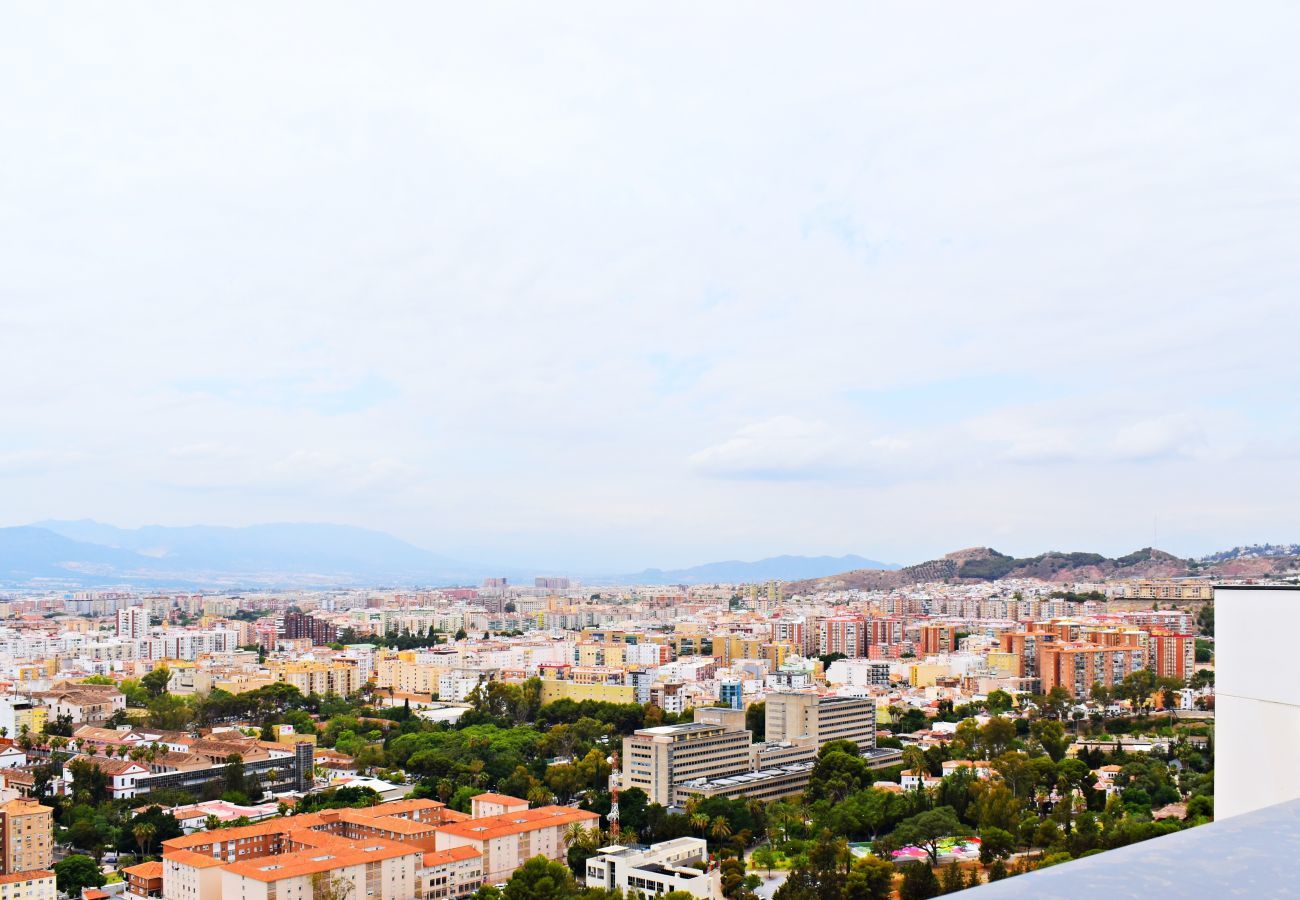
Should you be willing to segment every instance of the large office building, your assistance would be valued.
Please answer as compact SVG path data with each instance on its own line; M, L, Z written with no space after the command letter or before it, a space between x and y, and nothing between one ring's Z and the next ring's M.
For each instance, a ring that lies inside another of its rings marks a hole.
M873 699L864 697L843 697L801 692L777 692L769 695L766 700L765 735L769 742L784 742L797 743L810 740L817 748L833 740L849 740L855 742L863 751L875 748L875 704Z
M623 740L623 788L641 788L652 802L667 806L673 803L675 783L701 778L711 779L749 771L752 733L746 730L731 730L723 724L693 723L640 729Z

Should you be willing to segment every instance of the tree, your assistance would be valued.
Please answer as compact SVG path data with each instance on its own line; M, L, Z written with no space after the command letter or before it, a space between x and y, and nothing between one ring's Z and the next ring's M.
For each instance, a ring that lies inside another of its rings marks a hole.
M996 859L990 867L988 881L992 882L1005 879L1009 874L1005 863L1000 859Z
M349 900L355 886L354 882L350 879L334 875L328 871L313 873L310 880L312 887L312 900Z
M981 840L980 857L981 863L987 865L996 859L1005 859L1010 857L1015 850L1015 837L1007 830L996 827L989 827L980 830L979 836Z
M1011 709L1013 705L1013 699L1008 692L1001 690L995 690L990 692L986 700L986 707L990 713L998 713L1007 711Z
M994 716L980 729L979 738L981 745L990 758L1002 753L1010 747L1016 736L1015 725L1011 720L1000 716Z
M156 826L148 823L142 823L132 828L132 833L141 850L141 856L147 855L148 849L157 832Z
M716 841L721 842L731 835L732 831L728 820L722 816L716 816L712 820L709 826L709 833Z
M750 705L746 708L745 721L746 729L752 731L754 742L763 742L765 738L765 713L766 705L763 700Z
M566 866L541 856L534 856L515 871L502 893L504 900L567 900L577 895L577 887L572 874Z
M941 881L941 890L944 895L958 892L964 890L966 886L965 880L958 865L954 862L943 866L943 875Z
M855 862L849 874L845 890L845 900L892 900L895 868L891 862L869 854Z
M166 693L171 676L169 669L165 666L161 666L149 672L140 679L140 683L151 698L158 698Z
M230 802L241 804L247 804L251 798L249 798L244 765L242 756L238 753L231 753L226 757L223 778L224 789L222 797Z
M774 867L776 863L776 856L774 851L768 846L763 846L754 850L751 856L751 860L755 866L767 870L767 876L771 878L771 871Z
M72 896L80 896L84 887L101 887L107 881L99 866L92 858L82 855L71 855L53 865L56 876L56 886L59 891Z
M888 842L892 849L908 846L915 846L926 850L932 866L937 866L938 843L944 837L969 835L971 831L960 821L951 806L943 806L920 813L902 821L888 837Z
M899 893L900 900L925 900L938 896L941 892L941 886L930 866L918 861L909 864L904 867L904 877Z
M1034 721L1031 725L1031 734L1040 744L1054 762L1059 762L1064 758L1069 741L1062 723L1057 720L1040 720Z

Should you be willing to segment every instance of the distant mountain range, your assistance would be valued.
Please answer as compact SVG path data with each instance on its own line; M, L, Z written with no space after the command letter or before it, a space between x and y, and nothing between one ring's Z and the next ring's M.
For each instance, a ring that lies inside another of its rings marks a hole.
M1111 558L1095 553L1053 551L1026 558L1016 558L986 547L956 551L941 558L892 570L864 568L787 584L787 593L804 593L820 590L885 590L929 582L979 583L1005 578L1026 578L1057 582L1096 582L1120 578L1161 578L1199 575L1217 579L1274 578L1295 574L1300 568L1300 554L1239 554L1234 551L1211 555L1203 561L1182 559L1159 549L1145 548L1121 557Z
M340 525L283 523L238 527L191 526L126 529L89 520L48 520L25 526L0 528L0 585L68 588L119 585L143 588L275 588L478 584L485 577L505 576L529 585L534 574L549 574L516 568L469 563L438 555L379 531ZM596 584L664 583L687 584L807 579L851 568L893 569L893 565L851 555L840 557L779 556L752 562L717 562L680 570L649 569L630 575L582 576L583 581Z
M52 586L134 585L144 587L336 586L475 582L486 575L484 568L434 554L382 532L348 526L320 524L271 524L232 528L211 526L120 528L88 520L39 522L31 526L0 528L0 583Z
M887 570L899 569L898 565L876 561L853 555L838 557L822 556L814 557L783 555L751 562L731 561L710 563L688 568L671 570L647 569L637 573L594 579L606 583L631 584L677 584L750 583L780 580L810 579L851 568Z

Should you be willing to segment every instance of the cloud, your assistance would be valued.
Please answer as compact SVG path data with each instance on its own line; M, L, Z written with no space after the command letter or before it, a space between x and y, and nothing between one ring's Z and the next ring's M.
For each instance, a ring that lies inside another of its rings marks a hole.
M1286 412L1300 386L1296 353L1300 130L1285 116L1300 76L1285 65L1300 7L1277 3L1251 17L1229 9L1188 17L1172 4L1102 6L1083 19L1055 5L1025 4L1003 17L975 8L951 11L939 29L923 10L846 5L818 18L792 6L740 11L725 5L695 11L688 31L655 12L591 7L564 22L544 11L394 3L378 14L345 5L133 15L35 4L6 18L0 52L23 77L0 94L7 180L0 184L0 447L6 516L17 522L50 517L221 524L316 519L384 528L456 557L574 561L609 570L785 552L855 552L907 561L1000 535L1029 553L1077 536L1084 547L1117 533L1111 510L1139 495L1151 507L1179 508L1189 482L1226 486L1185 514L1184 553L1241 542L1240 529L1285 540L1300 493L1292 475L1300 428ZM1060 534L1064 490L1079 534Z
M786 414L741 426L733 436L718 444L695 452L689 458L690 465L699 473L720 478L786 481L861 477L885 460L906 450L909 445L904 439L890 436L853 438L821 421L808 421Z

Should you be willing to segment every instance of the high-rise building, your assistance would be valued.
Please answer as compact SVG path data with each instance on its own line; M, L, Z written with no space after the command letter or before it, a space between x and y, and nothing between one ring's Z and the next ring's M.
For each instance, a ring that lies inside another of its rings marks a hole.
M1149 654L1149 667L1160 677L1178 678L1187 681L1195 672L1195 634L1177 634L1160 631L1151 632L1148 646Z
M36 799L19 798L0 805L0 845L3 849L3 874L49 869L53 861L52 819L53 809L43 805Z
M148 609L143 606L133 606L120 609L116 612L117 630L117 636L135 639L142 639L148 637L150 619Z
M823 656L838 653L850 658L865 657L867 618L861 615L842 615L825 618L818 622L818 655Z
M674 784L698 778L712 779L749 771L752 734L749 730L729 730L725 727L697 722L640 729L624 739L622 759L624 769L623 788L641 788L652 802L667 806L673 802Z
M292 608L283 615L282 635L287 640L310 639L314 646L324 646L337 640L337 628L330 622Z
M863 750L875 749L875 701L865 697L843 697L800 692L777 692L768 695L765 704L765 737L768 742L794 742L810 738L819 747L833 740L852 740Z
M1077 700L1087 699L1094 683L1100 683L1109 687L1119 683L1128 675L1147 666L1147 651L1141 647L1123 645L1114 647L1100 646L1086 642L1068 642L1056 641L1039 646L1038 672L1041 693L1046 694L1058 686L1063 687Z
M930 623L921 625L918 651L921 656L943 653L953 653L958 649L957 645L959 631L958 626L951 624Z

